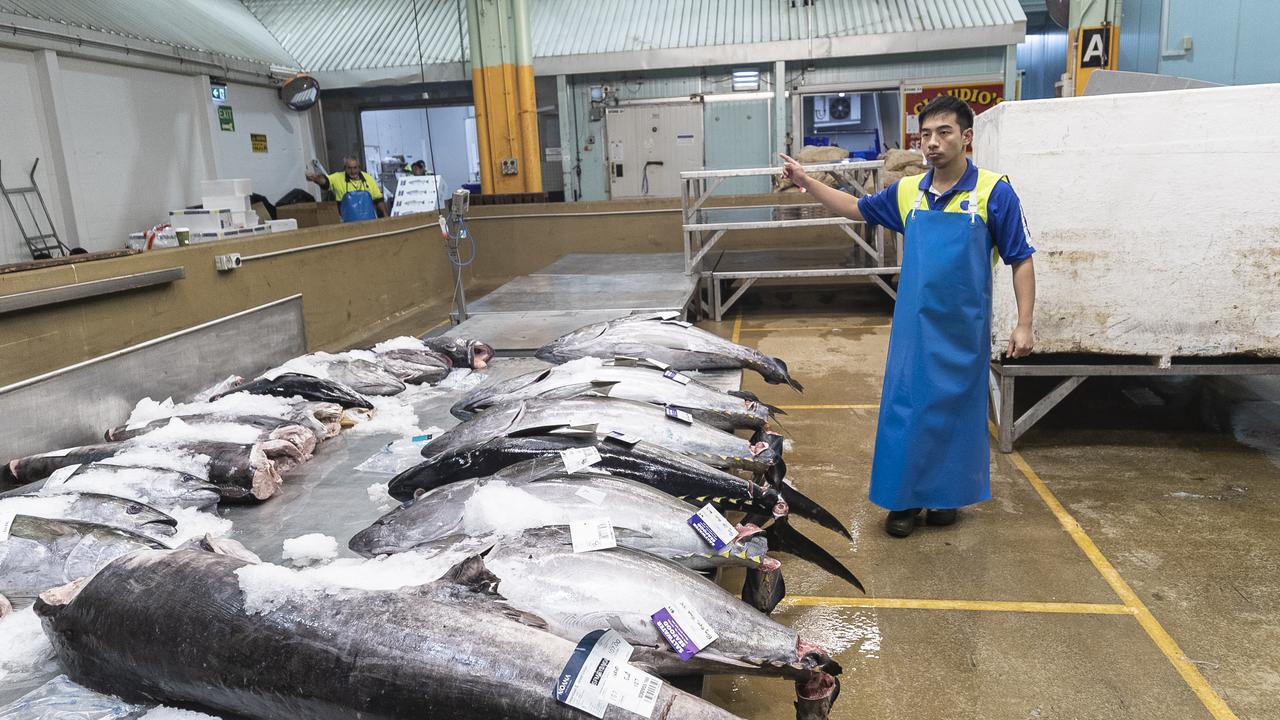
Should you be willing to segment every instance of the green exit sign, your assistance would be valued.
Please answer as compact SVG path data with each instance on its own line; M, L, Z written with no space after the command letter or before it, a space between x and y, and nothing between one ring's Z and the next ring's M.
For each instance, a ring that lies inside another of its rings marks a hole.
M221 131L235 132L235 125L232 107L224 105L217 108L217 113Z

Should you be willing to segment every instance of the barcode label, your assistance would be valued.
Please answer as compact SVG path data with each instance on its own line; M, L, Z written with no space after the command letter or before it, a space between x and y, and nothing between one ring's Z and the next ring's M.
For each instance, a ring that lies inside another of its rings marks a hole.
M574 553L586 552L616 547L617 543L612 524L608 518L600 518L570 524L571 539Z
M621 431L610 431L606 437L606 439L612 440L626 445L633 446L642 440L641 438Z
M690 604L683 600L677 600L651 615L655 627L681 659L687 661L718 638L718 634Z
M608 706L615 696L615 689L623 689L617 680L620 668L626 667L632 652L631 646L614 630L595 630L585 635L576 647L559 677L552 695L557 701L584 711L598 718L603 718ZM622 693L617 693L620 701Z
M673 370L669 369L662 373L664 377L686 386L693 378Z
M651 718L661 686L661 680L627 663L621 663L616 668L615 673L607 688L609 703L645 718Z
M667 406L665 410L666 415L669 419L673 419L688 424L693 424L693 417L687 412L678 409L678 408Z
M580 448L575 448L559 451L566 473L573 473L601 462L602 458L596 448L592 446Z

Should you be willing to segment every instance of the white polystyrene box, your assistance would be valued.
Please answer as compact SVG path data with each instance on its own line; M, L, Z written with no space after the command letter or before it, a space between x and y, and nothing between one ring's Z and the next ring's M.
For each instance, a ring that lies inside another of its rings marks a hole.
M231 214L229 210L223 209L184 209L170 211L170 224L175 227L185 227L194 232L215 231L227 226L231 221Z
M298 230L297 220L293 218L286 218L288 219L270 220L266 223L271 233Z
M252 195L252 183L250 178L235 179L204 180L201 184L202 190L202 196L215 197L222 197L236 195Z
M248 213L251 209L250 199L248 195L230 195L226 196L204 196L202 204L205 209L226 209L233 213Z
M1035 319L1036 351L1156 356L1220 356L1240 354L1280 356L1280 206L1265 199L1275 166L1280 165L1280 129L1265 119L1280 115L1280 85L1256 85L1003 103L977 117L973 158L979 166L1007 174L1022 201L1036 254L1037 297ZM1003 352L1017 316L1009 269L1002 264L995 273L992 355Z

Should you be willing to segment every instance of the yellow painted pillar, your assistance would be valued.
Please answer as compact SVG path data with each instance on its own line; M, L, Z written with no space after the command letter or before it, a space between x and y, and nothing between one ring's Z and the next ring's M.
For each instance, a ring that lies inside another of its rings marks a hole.
M540 154L527 9L524 0L468 0L468 14L472 81L480 159L482 192L486 194L504 194L542 191Z

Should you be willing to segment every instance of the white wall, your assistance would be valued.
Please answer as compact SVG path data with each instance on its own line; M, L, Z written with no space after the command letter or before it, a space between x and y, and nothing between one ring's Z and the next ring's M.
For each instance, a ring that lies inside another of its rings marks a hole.
M306 166L315 156L313 134L309 113L292 111L279 98L277 89L235 84L228 84L226 104L233 110L235 128L233 132L220 130L217 115L217 106L208 95L205 99L214 145L216 175L221 178L251 178L254 192L264 195L273 203L293 188L302 188L314 192L305 179ZM252 153L251 134L266 134L268 152Z
M476 140L474 132L474 106L430 108L428 114L431 136L431 159L428 163L443 180L442 193L446 195L459 188L463 183L472 182L473 166L478 168L478 150L475 146Z
M419 159L425 159L430 169L431 165L429 154L429 134L426 111L422 108L395 109L368 111L361 113L362 132L365 157L368 171L376 176L380 168L380 162L383 158L403 154L407 165ZM337 171L338 167L330 170Z
M66 233L60 222L60 201L51 174L53 168L45 125L45 114L38 86L35 58L31 52L0 49L0 94L4 126L0 134L0 170L7 185L16 187L28 185L31 165L39 157L41 161L36 174L36 180L49 204L58 232ZM23 241L15 220L7 205L0 199L0 264L30 260L30 255ZM25 214L25 208L19 205L19 210Z
M201 88L200 78L67 58L61 59L63 99L71 137L65 138L76 212L85 231L80 244L91 252L121 248L128 234L167 220L169 210L200 202L200 181L206 178L205 144L209 142L197 114L205 110L196 100Z

